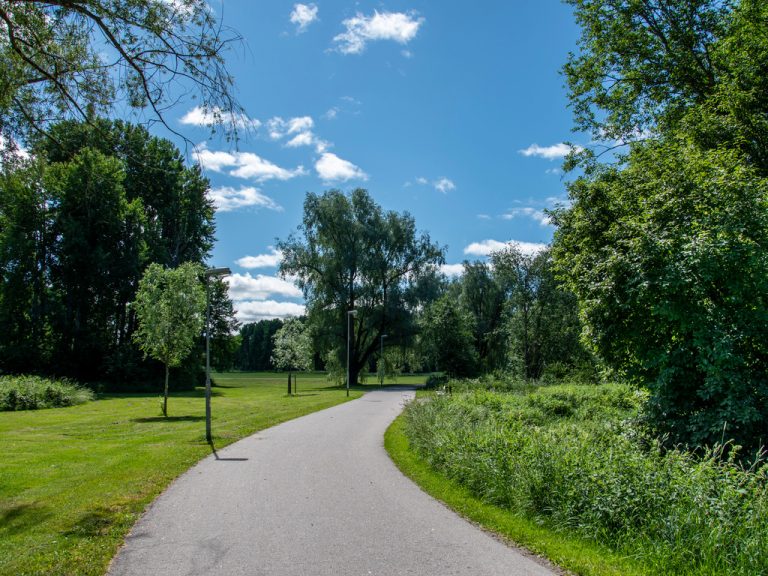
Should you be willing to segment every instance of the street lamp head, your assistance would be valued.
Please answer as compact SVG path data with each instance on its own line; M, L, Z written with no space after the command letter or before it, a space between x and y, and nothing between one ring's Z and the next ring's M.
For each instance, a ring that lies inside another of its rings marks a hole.
M227 267L218 267L216 268L210 268L205 270L205 276L208 277L214 276L219 277L224 276L231 275L231 270Z
M348 311L348 315L355 316L357 315L357 310L355 309Z

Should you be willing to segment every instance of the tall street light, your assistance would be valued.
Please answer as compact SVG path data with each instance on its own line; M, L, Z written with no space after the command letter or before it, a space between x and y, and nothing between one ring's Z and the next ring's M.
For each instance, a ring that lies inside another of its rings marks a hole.
M381 366L380 383L380 387L383 387L384 373L384 368L383 345L383 339L389 336L386 334L382 334L380 337L380 360Z
M210 268L205 270L206 298L206 380L205 397L206 419L206 442L212 442L211 425L211 390L210 367L210 316L211 310L209 280L212 277L220 278L231 274L231 270L225 266L218 268Z
M347 312L348 323L347 346L347 368L346 389L346 393L347 397L349 396L350 378L350 359L351 351L350 353L351 335L351 318L357 314L357 310L352 309Z

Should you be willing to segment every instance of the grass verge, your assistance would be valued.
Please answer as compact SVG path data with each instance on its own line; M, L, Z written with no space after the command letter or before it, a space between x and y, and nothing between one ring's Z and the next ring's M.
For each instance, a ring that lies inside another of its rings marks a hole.
M158 394L110 395L79 406L27 412L4 412L0 417L0 443L4 450L0 462L0 575L101 576L126 535L146 506L176 477L212 451L204 437L205 424L203 390L170 394L168 419L160 416ZM287 375L231 373L217 375L212 404L214 445L218 449L263 428L347 401L345 390L329 386L324 375L300 375L298 396L286 396ZM349 400L362 393L352 390Z
M518 516L509 511L484 502L472 495L469 490L450 479L436 472L410 448L404 429L404 418L401 414L385 433L385 448L399 469L426 492L469 520L513 543L549 560L559 567L583 576L639 576L651 573L636 563L592 542L555 531L545 526Z

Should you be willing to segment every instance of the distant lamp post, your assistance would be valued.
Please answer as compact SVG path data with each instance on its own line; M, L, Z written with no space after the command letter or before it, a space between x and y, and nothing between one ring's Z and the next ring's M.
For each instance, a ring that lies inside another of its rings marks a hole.
M353 309L347 312L348 323L347 346L347 368L346 389L346 393L347 397L349 396L350 380L350 374L351 336L351 320L354 315L355 317L358 311Z
M225 266L220 268L210 268L205 270L206 298L206 380L205 397L206 419L206 442L212 442L211 425L211 390L210 367L210 314L211 310L210 299L209 279L212 277L220 278L231 274L231 270Z
M382 334L380 337L380 360L381 366L380 383L380 387L383 387L384 374L385 368L383 352L383 339L389 336L386 334Z

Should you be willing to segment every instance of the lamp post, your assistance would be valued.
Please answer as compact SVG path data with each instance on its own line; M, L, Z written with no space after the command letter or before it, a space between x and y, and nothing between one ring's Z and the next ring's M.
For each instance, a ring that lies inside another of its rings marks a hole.
M383 345L383 341L388 335L383 333L380 337L380 356L381 368L380 383L380 387L383 387L384 373L385 367L384 369Z
M220 278L231 274L231 270L225 266L220 268L210 268L205 270L206 298L206 378L205 397L206 419L206 442L212 442L211 425L211 391L210 368L210 298L209 279L212 277Z
M351 318L357 314L357 310L354 309L347 312L348 323L347 346L347 368L346 389L346 393L347 397L349 396L350 378L350 362L351 328Z

